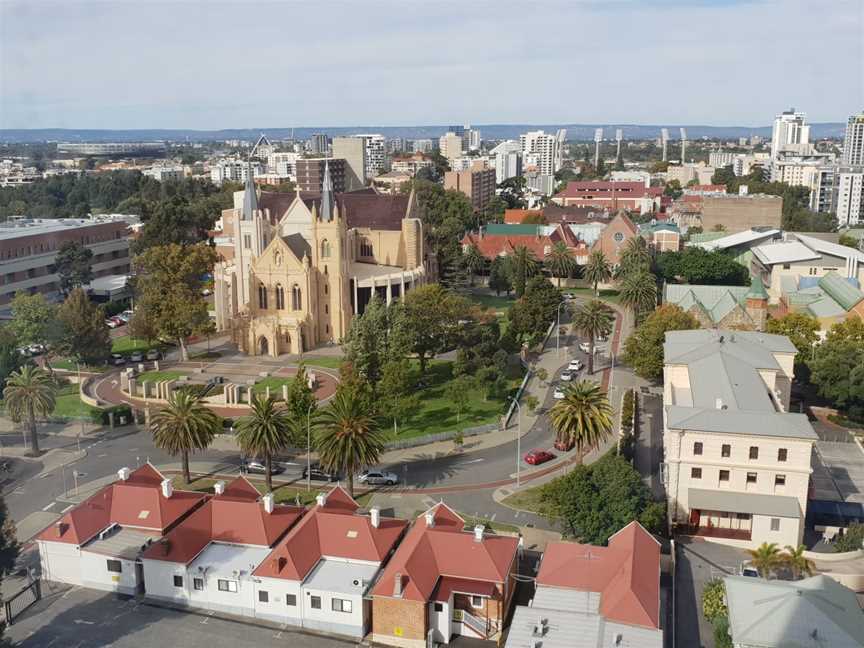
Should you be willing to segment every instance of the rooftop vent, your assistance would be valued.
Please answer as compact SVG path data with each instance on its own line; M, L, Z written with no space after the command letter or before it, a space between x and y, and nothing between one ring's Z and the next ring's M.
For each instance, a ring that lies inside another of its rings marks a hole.
M370 511L370 518L371 524L374 528L378 528L380 525L380 509L377 507L373 507Z
M430 511L425 512L425 521L427 528L433 528L435 525L434 512Z
M214 484L214 491L215 495L220 495L224 494L226 483L220 480Z
M164 479L161 483L161 487L162 493L165 498L171 498L173 491L173 483L168 479Z
M394 577L394 583L393 596L397 598L401 598L403 590L402 579L402 572L397 572Z
M327 495L324 493L319 493L316 497L316 502L319 507L322 507L326 506L327 499Z
M262 499L265 512L272 515L274 508L274 495L271 493L267 493Z
M122 468L118 470L118 475L119 479L123 481L127 481L129 479L130 475L130 470L127 466Z
M474 538L475 542L482 542L484 533L484 525L476 525L474 528Z

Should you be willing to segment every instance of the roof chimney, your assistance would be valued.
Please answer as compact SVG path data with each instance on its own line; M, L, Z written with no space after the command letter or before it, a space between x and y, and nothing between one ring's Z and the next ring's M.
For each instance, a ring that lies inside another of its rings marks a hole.
M283 555L273 559L273 564L276 571L280 573L287 563L287 560Z
M319 493L316 497L316 502L319 507L322 507L326 506L327 499L327 495L324 493Z
M482 542L484 533L484 525L476 525L474 528L474 538L475 542Z
M129 479L130 475L130 470L127 466L122 468L118 470L118 475L119 479L123 481L127 481Z
M274 495L271 493L267 493L262 499L265 512L272 515L274 508Z
M430 510L425 513L425 520L427 528L433 528L435 525L434 512Z
M170 498L173 493L173 485L170 479L164 479L161 483L161 487L162 493L165 498Z
M62 537L69 526L65 522L58 520L55 525L58 533L58 537Z
M394 585L393 596L397 598L401 598L403 591L402 574L401 572L397 572L394 577Z
M214 491L215 495L223 495L225 490L226 485L224 481L219 480L214 485Z
M376 507L370 508L370 515L371 523L374 528L378 528L380 525L380 508Z

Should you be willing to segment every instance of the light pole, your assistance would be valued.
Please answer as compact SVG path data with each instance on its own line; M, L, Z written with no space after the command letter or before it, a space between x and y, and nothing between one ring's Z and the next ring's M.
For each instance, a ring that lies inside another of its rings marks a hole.
M315 402L309 406L307 413L307 492L311 490L311 411L315 406Z
M515 397L510 397L517 409L517 446L516 469L516 483L517 489L520 485L521 454L521 407L518 401Z
M561 307L566 305L567 301L562 301L558 306L556 313L557 322L556 327L557 331L556 344L556 357L560 357L560 328L561 330L560 321Z

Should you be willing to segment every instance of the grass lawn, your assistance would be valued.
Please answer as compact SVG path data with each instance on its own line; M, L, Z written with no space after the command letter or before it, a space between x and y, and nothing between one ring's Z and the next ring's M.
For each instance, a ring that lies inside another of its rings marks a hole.
M294 504L299 496L300 505L315 505L315 498L318 493L329 490L331 486L324 484L313 484L311 490L307 491L304 482L302 486L288 485L280 485L276 482L274 486L275 501L279 503ZM213 493L213 485L219 480L203 477L194 479L190 485L186 485L181 474L171 478L176 489ZM262 494L266 493L266 486L263 476L254 475L246 477ZM372 492L356 494L356 499L360 505L364 507L368 505L373 494ZM280 476L276 475L273 480L278 480ZM231 482L227 478L225 482Z
M77 371L79 366L78 364L70 360L63 358L59 358L55 359L51 359L50 362L51 367L55 369L62 369L70 371ZM80 367L82 371L103 373L111 368L107 365L97 366L89 366L81 363Z
M67 418L89 418L102 410L93 407L80 400L78 385L73 384L63 386L57 393L55 406L52 416Z
M505 498L502 503L513 508L532 512L539 513L543 501L542 494L542 486L536 486L515 493Z
M342 356L316 356L312 355L310 356L304 356L302 362L306 365L334 369L339 369L343 361Z
M620 304L620 294L618 290L610 289L601 289L599 292L599 298L603 301ZM593 298L594 294L593 289L585 287L587 288L566 288L561 291L563 292L573 294L573 295L585 298Z
M136 380L139 384L145 381L152 381L173 380L185 375L185 373L180 371L167 370L165 371L153 371L145 372L137 376Z
M499 313L504 313L515 301L515 296L511 294L510 296L503 294L499 296L492 294L469 291L464 293L464 296L471 301L487 308L490 308Z
M478 525L482 525L495 532L502 533L519 533L519 526L503 523L495 522L485 518L462 515L465 520L465 530L473 531L474 527Z
M282 385L288 385L292 382L293 378L268 377L261 380L254 385L252 389L253 393L258 393L262 394L266 393L266 388L269 387L272 397L278 400L282 399Z
M127 335L118 337L112 339L112 353L128 354L135 352L141 352L145 353L151 349L156 348L160 348L161 345L157 342L152 342L139 338L135 338Z

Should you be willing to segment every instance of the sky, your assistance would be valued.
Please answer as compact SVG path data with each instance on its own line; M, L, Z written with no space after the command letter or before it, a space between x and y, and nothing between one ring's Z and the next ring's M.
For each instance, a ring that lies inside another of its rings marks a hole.
M236 1L90 0L0 0L0 128L170 128L201 129L321 126L552 123L681 124L763 126L789 106L806 112L811 122L841 121L864 108L864 0L471 0Z

